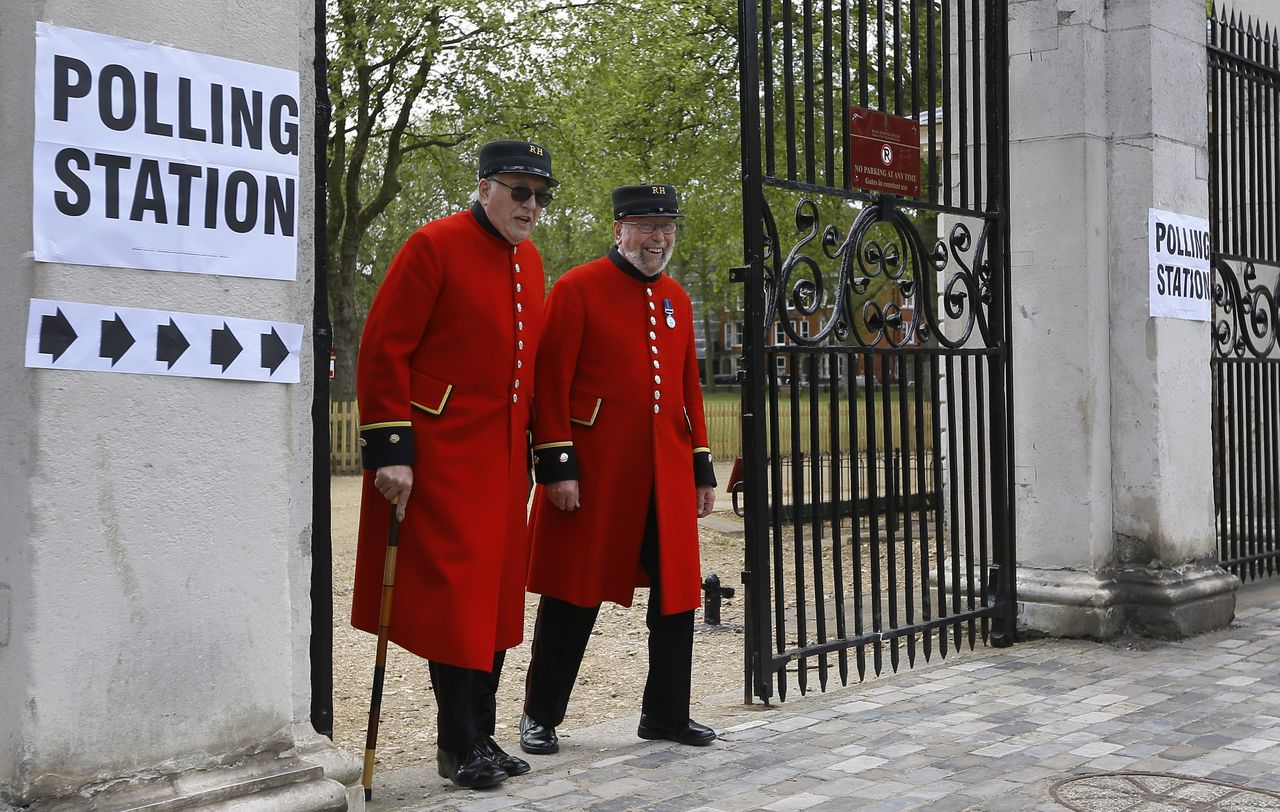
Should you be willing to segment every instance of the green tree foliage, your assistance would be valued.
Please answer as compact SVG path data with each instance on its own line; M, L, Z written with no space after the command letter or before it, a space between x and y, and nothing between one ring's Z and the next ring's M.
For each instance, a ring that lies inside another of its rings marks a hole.
M393 249L409 232L396 226L413 218L414 210L458 205L456 186L444 186L438 179L458 174L456 152L470 141L465 116L460 115L458 86L475 56L503 47L507 20L504 12L478 0L450 0L446 3L424 3L417 0L329 0L329 94L333 106L328 159L328 280L337 359L334 398L347 400L353 396L355 351L371 294Z
M368 304L395 251L418 224L463 208L475 182L474 163L477 146L494 138L529 138L550 148L560 185L534 236L551 280L571 267L599 256L612 243L610 189L628 183L665 182L678 186L687 215L670 270L715 315L727 297L727 268L741 257L741 221L737 114L736 5L725 0L668 3L519 0L498 7L474 0L449 0L449 5L424 5L395 0L330 0L330 90L335 106L330 152L330 295L339 359L333 397L350 398L353 386L354 352Z

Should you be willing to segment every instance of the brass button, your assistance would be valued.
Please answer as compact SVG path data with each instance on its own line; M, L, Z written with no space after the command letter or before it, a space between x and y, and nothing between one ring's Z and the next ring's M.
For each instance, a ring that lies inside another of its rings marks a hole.
M518 330L522 331L524 326L522 321L518 321L517 326Z
M651 325L655 325L656 327L657 322L656 318L652 316L649 318Z
M656 355L658 352L658 348L654 344L651 348L652 353Z
M646 289L646 293L648 296L652 296L653 292L651 287L647 287Z
M661 377L658 375L654 375L654 380L655 384L660 384L661 382Z
M523 341L521 340L517 342L517 346L521 351L524 347Z
M654 396L655 400L660 399L661 395L661 393L658 389L654 391Z
M660 406L657 404L655 404L653 409L655 414L661 413L660 412Z
M648 302L648 306L650 310L656 310L656 305L652 302Z
M522 368L523 364L522 360L517 359L517 369L518 369Z
M521 383L519 379L514 380L514 388L518 389L520 387L520 383Z
M519 395L513 394L512 398L513 402L514 403L518 402L518 396Z
M650 339L652 340L656 340L656 332L652 331L651 330L648 334Z
M389 443L393 444L397 444L400 440L400 436L397 434L391 434L388 439Z
M653 363L653 365L655 369L659 369L660 368L660 364L658 360L654 358Z
M516 292L519 293L522 291L522 287L520 283L517 283L515 287Z
M362 447L366 447L367 445L367 441L366 439L362 437L363 438L359 438L359 446Z
M522 312L522 305L519 303L516 304L516 309L518 313Z
M562 452L559 456L559 463L567 463L569 459L569 455L565 452Z

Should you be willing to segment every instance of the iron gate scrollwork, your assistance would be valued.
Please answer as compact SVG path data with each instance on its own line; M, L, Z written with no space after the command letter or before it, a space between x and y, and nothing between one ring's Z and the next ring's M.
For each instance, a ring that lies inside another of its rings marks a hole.
M1006 38L1007 0L739 0L745 264L736 277L745 284L743 354L741 359L746 557L748 679L756 696L785 698L791 680L806 692L811 666L825 690L833 664L843 684L850 679L850 652L858 678L900 665L981 642L1009 645L1015 630L1014 528L1011 497L1010 319L1008 267ZM857 115L882 144L883 182L853 147Z
M1209 90L1210 225L1213 247L1211 277L1213 348L1211 358L1214 499L1220 564L1243 580L1280 574L1280 353L1276 352L1280 313L1277 307L1277 278L1280 274L1280 210L1275 201L1280 189L1280 36L1245 17L1224 14L1210 18L1208 29Z

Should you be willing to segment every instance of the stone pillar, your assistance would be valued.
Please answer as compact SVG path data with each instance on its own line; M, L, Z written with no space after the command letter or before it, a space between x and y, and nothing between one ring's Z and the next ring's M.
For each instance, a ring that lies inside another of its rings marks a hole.
M1233 616L1235 578L1217 568L1211 487L1209 323L1148 318L1148 209L1153 208L1208 217L1205 10L1204 0L1139 0L1135 2L1013 0L1010 5L1011 143L1015 436L1020 618L1027 626L1054 634L1110 637L1129 631L1175 637L1225 625Z
M311 0L49 0L0 4L0 252L0 345L0 444L5 461L0 510L0 807L42 801L41 809L134 808L163 801L185 808L344 810L359 767L309 726L309 679L311 499L312 301L314 38ZM35 262L33 258L33 99L37 21L299 71L302 91L297 280L285 281ZM231 316L305 324L299 384L24 368L27 313L31 298Z

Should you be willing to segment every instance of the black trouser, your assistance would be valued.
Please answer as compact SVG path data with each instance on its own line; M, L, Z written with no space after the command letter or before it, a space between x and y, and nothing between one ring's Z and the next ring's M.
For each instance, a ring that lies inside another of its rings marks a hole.
M460 755L465 753L474 744L494 735L496 719L496 693L505 657L505 650L494 653L493 668L490 672L463 668L433 661L428 662L433 690L437 704L437 743L439 748Z
M651 588L647 614L649 663L642 708L644 714L662 722L681 723L689 719L694 610L665 616L660 612L661 596L656 508L651 498L639 562L650 578ZM561 723L600 607L582 607L544 595L540 600L526 682L525 713L539 723L555 727Z

